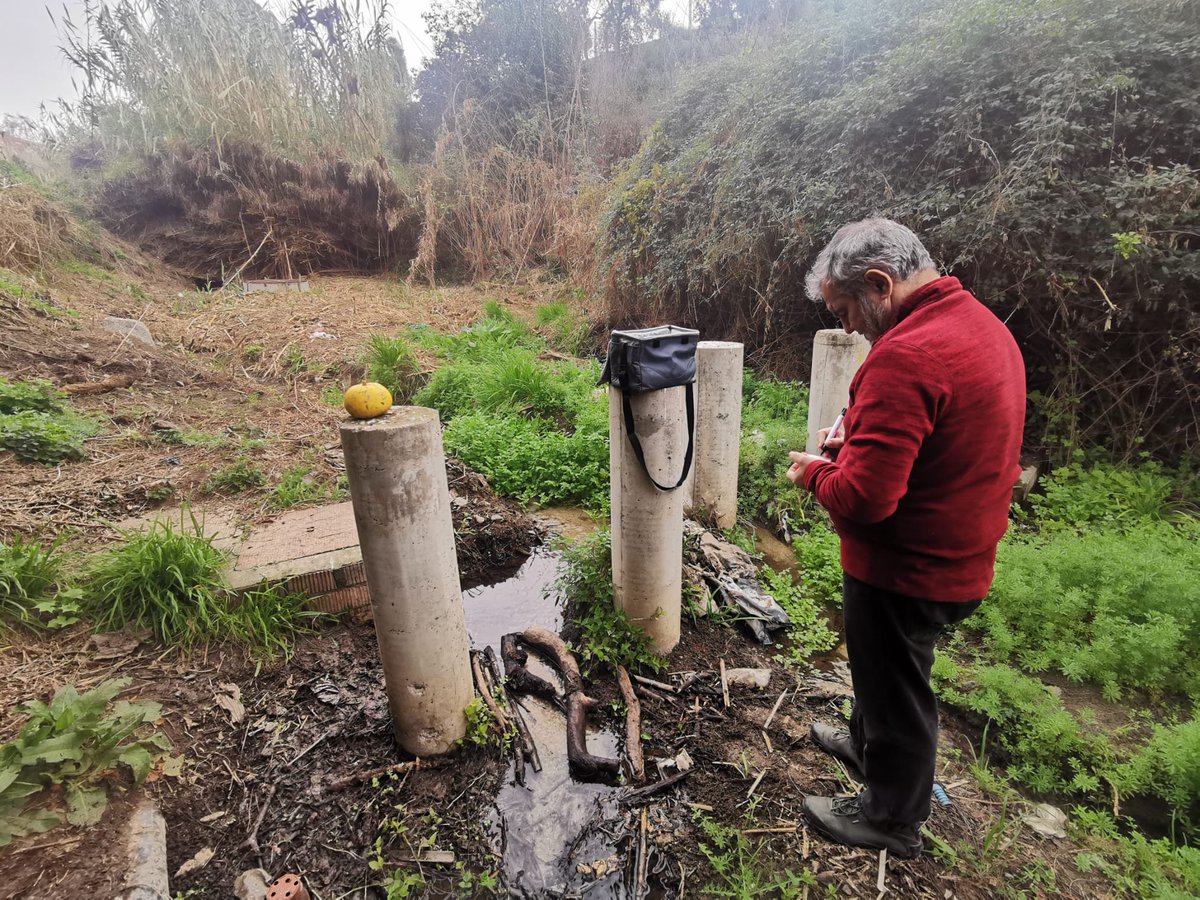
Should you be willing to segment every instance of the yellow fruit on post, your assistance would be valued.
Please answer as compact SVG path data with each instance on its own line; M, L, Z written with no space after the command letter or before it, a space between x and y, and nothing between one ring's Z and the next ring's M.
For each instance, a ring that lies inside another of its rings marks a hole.
M349 387L344 396L344 406L346 410L354 419L367 419L376 417L388 411L394 402L387 388L377 382L364 382Z

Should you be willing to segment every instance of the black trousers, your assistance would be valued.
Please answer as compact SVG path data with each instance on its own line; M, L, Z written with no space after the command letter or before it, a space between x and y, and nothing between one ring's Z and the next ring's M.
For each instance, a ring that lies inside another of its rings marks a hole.
M844 573L844 630L855 696L850 725L851 738L865 766L866 789L861 800L865 816L873 824L884 827L914 826L929 817L938 733L938 709L930 683L934 644L948 627L968 617L982 601L959 603L918 599L875 588Z

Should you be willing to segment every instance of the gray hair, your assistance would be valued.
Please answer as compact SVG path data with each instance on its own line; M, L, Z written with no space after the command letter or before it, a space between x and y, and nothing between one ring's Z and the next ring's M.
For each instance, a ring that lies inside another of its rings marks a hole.
M932 258L917 236L907 227L889 219L870 218L842 226L819 254L805 281L806 292L812 301L822 302L821 285L828 282L839 292L858 299L862 299L865 289L863 276L870 269L880 269L900 282L922 270L936 268Z

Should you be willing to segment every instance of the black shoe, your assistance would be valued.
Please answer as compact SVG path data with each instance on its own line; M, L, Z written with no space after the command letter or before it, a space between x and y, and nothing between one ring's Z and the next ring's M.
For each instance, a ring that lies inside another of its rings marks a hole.
M816 830L831 840L845 845L876 850L886 849L890 855L903 859L912 859L921 853L923 845L918 826L884 829L868 822L862 810L860 796L830 797L807 796L802 805L805 816Z
M816 722L810 726L810 738L816 746L843 762L855 778L860 782L864 782L864 763L855 750L848 729L824 723Z

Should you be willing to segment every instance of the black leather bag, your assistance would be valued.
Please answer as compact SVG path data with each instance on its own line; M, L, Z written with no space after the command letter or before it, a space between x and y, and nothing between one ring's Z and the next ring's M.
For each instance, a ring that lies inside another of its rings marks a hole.
M699 335L698 330L666 325L653 328L615 331L611 334L609 352L599 383L612 385L622 390L624 422L631 446L643 470L654 486L661 491L674 490L683 484L690 471L694 450L696 351ZM686 386L686 408L688 439L682 474L674 485L661 485L650 473L646 465L643 448L637 435L630 400L631 395L678 386Z

